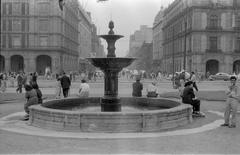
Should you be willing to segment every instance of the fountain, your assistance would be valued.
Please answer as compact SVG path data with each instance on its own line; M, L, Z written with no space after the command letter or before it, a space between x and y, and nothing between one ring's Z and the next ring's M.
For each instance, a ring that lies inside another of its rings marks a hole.
M110 32L109 30L108 35L101 35L99 36L107 41L108 47L107 46L108 51L107 58L87 58L95 67L99 67L104 73L105 77L104 78L105 87L104 88L104 96L102 99L101 107L101 111L105 112L106 111L121 111L121 104L119 103L120 99L118 97L118 73L125 67L129 66L135 59L133 58L116 58L115 51L115 44L116 40L117 40L123 37L124 36L119 35L115 35L113 30L114 26L113 20L109 22L109 26Z
M115 35L113 31L114 23L110 21L109 26L110 30L108 35L99 35L107 41L108 45L108 51L107 58L87 58L93 65L100 68L105 73L104 82L104 97L74 98L70 98L46 101L41 105L35 105L30 107L30 115L29 124L37 127L58 130L64 131L85 132L108 132L112 133L121 132L155 132L175 128L190 123L192 120L192 108L190 105L182 104L177 101L159 98L133 97L126 97L118 98L118 73L125 67L131 64L136 59L132 58L117 58L115 54L115 42L123 36L119 35Z

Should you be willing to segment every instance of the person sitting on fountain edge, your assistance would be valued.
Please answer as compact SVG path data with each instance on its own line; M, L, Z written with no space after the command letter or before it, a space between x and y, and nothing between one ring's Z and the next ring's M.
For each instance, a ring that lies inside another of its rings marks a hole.
M135 81L132 85L133 90L132 95L134 97L142 97L142 93L143 85L140 81L141 77L140 79L140 76L136 76L136 83Z
M158 95L158 89L156 85L157 83L157 81L153 81L153 82L149 84L146 90L147 92L147 97L157 97Z
M185 87L182 94L182 102L185 104L189 104L193 106L193 114L194 116L205 117L205 114L201 112L200 111L200 100L196 98L193 90L193 82L191 81L189 81L185 83L184 87Z
M85 79L82 79L81 81L82 83L80 85L79 91L77 96L80 97L84 97L82 98L86 97L90 97L89 96L90 89L89 84L87 84Z

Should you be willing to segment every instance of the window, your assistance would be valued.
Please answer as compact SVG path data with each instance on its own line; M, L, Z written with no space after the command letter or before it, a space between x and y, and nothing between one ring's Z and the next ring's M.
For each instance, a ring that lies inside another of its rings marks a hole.
M49 9L49 3L38 3L39 13L39 14L44 15L48 15L50 10Z
M217 37L210 37L209 41L210 39L210 50L217 50Z
M213 28L219 27L218 26L218 16L216 15L211 15L210 18L210 25L209 26Z
M236 49L239 53L240 51L240 37L238 37L236 41Z
M2 20L3 22L2 30L5 31L7 30L7 21L4 19Z
M40 36L39 40L40 42L40 46L45 47L48 45L48 36Z
M8 31L12 31L12 20L8 20Z
M13 26L12 24L13 31L21 31L21 21L19 20L13 20Z
M236 18L236 27L240 27L240 15L237 15Z
M20 36L13 36L12 39L12 43L13 47L20 47L21 45L21 40Z
M7 14L7 3L3 3L2 5L3 7L2 11L3 9L2 14L5 15Z
M2 48L6 48L7 42L7 40L5 39L7 39L6 36L7 35L2 35Z
M48 31L48 28L49 24L48 19L40 19L39 22L39 30L42 31Z
M21 13L21 4L19 3L13 3L12 7L12 11L13 15L20 15Z

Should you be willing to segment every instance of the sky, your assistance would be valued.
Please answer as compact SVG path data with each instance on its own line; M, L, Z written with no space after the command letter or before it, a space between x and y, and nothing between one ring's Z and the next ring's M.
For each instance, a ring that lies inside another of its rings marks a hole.
M134 33L135 31L140 29L140 25L147 25L148 27L152 27L155 17L160 10L161 6L166 7L174 0L110 0L103 2L97 2L97 0L79 0L85 10L91 12L92 21L97 27L97 35L107 34L109 30L108 25L109 21L112 20L114 21L114 29L115 34L123 35L125 37L118 40L115 45L116 49L116 53L117 57L124 57L129 49L129 39L130 35ZM101 39L105 52L107 51L107 46L105 40Z

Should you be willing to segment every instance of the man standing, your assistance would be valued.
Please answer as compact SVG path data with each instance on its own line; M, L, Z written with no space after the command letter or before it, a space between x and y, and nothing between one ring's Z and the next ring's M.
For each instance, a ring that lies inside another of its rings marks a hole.
M132 95L134 97L142 97L142 93L143 85L140 81L140 77L138 75L136 78L136 83L135 81L132 85L133 90Z
M226 106L224 115L225 123L220 126L228 126L230 128L235 128L236 126L236 115L238 107L238 105L240 102L240 89L236 84L236 80L238 79L234 76L231 76L230 79L231 85L229 86L227 91L226 94L228 97L226 102ZM231 119L230 116L230 115L232 115Z
M71 82L69 77L67 76L66 75L64 71L63 74L63 75L60 81L61 81L62 91L63 89L63 94L64 98L67 98L69 94L69 89L71 85Z
M22 89L23 81L22 73L19 73L17 76L17 84L18 86L16 90L17 94L18 92L21 93L22 93Z

